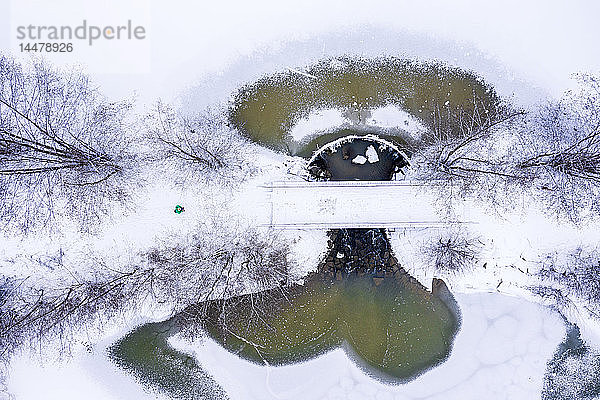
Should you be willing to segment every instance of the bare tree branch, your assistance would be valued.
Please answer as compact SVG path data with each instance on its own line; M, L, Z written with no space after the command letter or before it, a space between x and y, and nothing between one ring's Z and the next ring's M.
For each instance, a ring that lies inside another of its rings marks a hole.
M51 227L47 222L57 216L56 204L70 202L83 205L85 212L78 215L86 225L102 214L102 207L95 207L106 199L121 198L124 192L118 188L122 183L121 179L131 167L134 156L128 149L132 139L127 114L132 105L128 102L107 102L91 85L86 76L76 71L70 72L56 70L41 61L34 61L31 66L22 66L12 59L0 55L0 222L7 226L12 224L23 230L44 224Z

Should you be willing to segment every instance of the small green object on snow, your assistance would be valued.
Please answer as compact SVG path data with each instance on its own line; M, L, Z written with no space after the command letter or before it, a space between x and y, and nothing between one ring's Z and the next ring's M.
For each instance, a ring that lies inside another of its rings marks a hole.
M184 207L183 207L180 205L176 205L175 208L174 212L177 214L180 214L185 211Z

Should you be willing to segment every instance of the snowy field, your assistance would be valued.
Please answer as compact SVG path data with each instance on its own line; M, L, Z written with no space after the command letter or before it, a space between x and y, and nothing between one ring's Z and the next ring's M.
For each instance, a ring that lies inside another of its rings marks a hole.
M595 51L600 33L600 3L593 1L535 1L475 2L467 0L426 3L389 1L363 2L236 2L191 3L168 6L159 1L125 3L116 0L97 4L68 0L51 3L13 0L0 3L0 26L11 28L0 31L0 49L18 56L13 27L30 23L77 23L84 17L108 24L117 13L146 23L149 37L144 47L105 46L75 59L54 55L52 63L82 63L103 92L115 99L136 96L136 108L143 113L160 97L189 111L227 102L234 89L267 73L308 64L321 58L346 54L374 56L383 54L441 61L479 73L497 88L499 94L525 106L556 98L573 85L571 74L580 71L600 73L600 52ZM472 274L446 278L462 310L463 322L449 360L406 385L388 386L368 377L339 349L306 363L278 368L264 368L241 360L210 341L190 343L174 337L171 342L177 348L192 353L234 399L378 399L538 399L546 366L566 332L560 316L539 304L525 288L529 282L522 271L548 251L597 243L600 235L593 227L578 229L560 226L534 209L527 215L488 215L485 210L474 209L468 218L480 221L472 230L493 243ZM234 193L206 193L201 188L174 188L164 176L155 176L149 171L149 183L136 196L143 204L127 217L114 216L96 237L82 239L70 228L55 237L4 237L0 245L0 257L12 259L37 259L72 249L73 258L84 257L78 248L92 248L121 260L173 232L188 232L218 204L225 218L260 225L269 220L269 203L264 187L277 180L296 179L287 172L299 170L301 162L264 150L254 155L261 172ZM108 360L105 349L138 324L166 317L162 315L141 315L112 325L100 338L90 338L92 349L86 349L84 334L74 346L72 359L56 361L50 348L42 366L38 357L25 350L14 358L7 381L0 384L0 399L36 400L41 399L153 399L161 396L150 393ZM392 244L402 265L428 287L434 274L419 256L424 230L412 229L392 233ZM302 230L284 232L295 243L294 256L300 266L299 275L314 269L327 244L324 231ZM301 121L291 132L295 139L348 123L348 119L332 110L322 110ZM368 123L419 131L422 127L398 109L384 108L373 112ZM600 347L600 327L588 319L584 309L567 316L580 325L585 341ZM3 273L30 275L41 281L48 278L42 271L16 270L18 262L1 266ZM172 205L186 204L186 214L174 215ZM336 202L329 198L321 201L326 209Z

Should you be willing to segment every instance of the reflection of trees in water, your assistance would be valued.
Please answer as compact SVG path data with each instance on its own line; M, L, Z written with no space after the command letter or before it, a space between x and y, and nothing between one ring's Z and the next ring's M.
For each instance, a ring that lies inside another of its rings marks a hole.
M284 365L307 360L338 347L343 347L352 359L370 374L387 381L402 382L413 379L421 373L445 360L449 353L453 339L458 330L460 320L453 305L445 302L449 292L442 283L435 288L446 297L431 293L401 270L395 274L379 275L357 272L340 279L318 273L310 275L304 284L236 297L232 299L209 302L208 307L201 310L201 321L210 336L228 350L243 358L264 365ZM189 315L182 317L190 322Z
M176 317L183 330L197 335L202 329L228 350L246 359L265 365L281 365L304 361L341 346L356 363L371 374L387 381L401 382L413 379L426 370L442 362L447 357L461 320L459 307L443 281L434 279L432 293L405 271L394 255L385 229L337 229L328 232L328 250L317 271L306 278L303 285L279 286L270 290L200 303L187 309Z
M111 349L111 357L123 368L134 374L143 384L177 398L220 398L222 393L218 386L192 358L169 347L166 338L178 333L193 337L207 334L227 349L243 358L263 365L285 365L310 359L341 346L356 363L370 374L386 381L401 382L410 380L446 359L460 324L460 314L452 296L443 282L434 282L433 293L429 292L398 265L391 267L378 264L375 269L379 273L368 273L356 268L340 276L333 276L326 271L326 260L317 272L310 275L303 285L280 286L270 290L222 299L202 302L187 308L169 320L145 325L133 331Z

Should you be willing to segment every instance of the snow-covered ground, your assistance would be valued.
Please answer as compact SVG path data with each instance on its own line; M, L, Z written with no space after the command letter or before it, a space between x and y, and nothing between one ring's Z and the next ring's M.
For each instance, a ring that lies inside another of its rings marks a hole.
M56 232L22 235L10 230L0 233L0 270L4 276L17 277L29 277L28 282L37 281L42 286L49 286L71 272L60 268L55 270L54 258L59 257L65 265L81 265L81 271L85 277L85 266L89 264L89 257L95 255L112 262L114 266L135 262L136 254L157 244L190 234L205 221L218 221L233 227L260 227L268 221L271 207L264 188L273 181L298 180L297 172L305 165L305 161L299 158L286 157L256 146L248 146L248 161L256 170L253 176L242 182L234 189L214 183L208 183L192 178L183 185L175 184L173 177L180 172L167 166L162 170L155 170L150 165L143 173L146 183L133 193L128 203L131 207L117 207L101 223L94 234L82 234L65 218L58 220ZM326 240L324 231L288 231L279 233L294 244L292 248L293 256L300 269L293 274L300 275L316 265L321 254L325 251ZM178 204L184 206L185 212L176 215L173 208Z
M394 386L385 385L365 375L339 349L306 363L279 368L264 368L239 359L210 341L190 344L178 339L173 342L177 348L194 353L204 368L236 399L350 398L417 398L474 399L484 393L493 393L493 398L528 399L539 393L546 364L564 335L564 327L559 315L526 299L537 300L523 287L530 282L523 272L532 264L528 262L548 249L598 241L598 233L593 230L568 229L532 211L528 218L516 215L502 219L477 209L469 211L480 223L473 227L475 233L488 240L487 252L471 273L446 278L461 307L463 323L450 357L446 362L406 385ZM95 343L91 354L76 344L74 358L63 363L47 362L40 367L31 352L15 357L6 388L19 399L36 399L45 391L51 393L44 398L80 398L116 399L123 398L153 398L134 379L120 372L106 357L104 349L136 324L134 320L98 338L89 339ZM195 219L202 218L215 207L200 191L166 194L151 190L149 200L132 215L112 223L95 244L97 251L121 254L151 245L155 239L173 232L193 229ZM213 200L228 203L230 216L260 224L268 210L264 186L285 178L298 181L298 176L288 174L301 166L300 160L285 158L268 151L262 151L255 156L262 173L244 183L241 189ZM434 274L420 257L422 241L442 228L396 230L390 234L398 258L405 268L428 287ZM283 232L295 241L294 252L302 270L295 272L301 275L315 268L325 248L326 239L324 230L292 230ZM12 250L23 258L35 249L42 254L45 249L23 240ZM594 328L583 325L583 337L592 343L599 343ZM421 198L408 201L412 210L422 210L426 202ZM172 213L173 202L185 204L186 212L180 215ZM41 385L27 384L33 375ZM140 323L150 317L139 316L136 322ZM35 271L19 271L36 276ZM68 237L61 244L67 247Z
M386 128L393 128L397 127L402 129L413 136L415 139L419 139L422 133L426 132L427 129L420 121L410 114L394 105L390 104L371 111L371 115L366 123L376 126Z
M535 101L538 94L533 88L539 88L553 96L559 96L570 84L570 74L581 70L599 71L600 54L594 50L600 29L594 17L599 14L600 4L587 0L578 0L569 2L536 0L475 3L469 0L423 2L378 0L367 4L357 0L338 2L280 2L265 0L250 3L230 1L204 3L184 2L175 8L158 1L142 1L97 3L66 0L53 4L32 0L13 0L0 3L0 25L7 28L0 33L0 48L18 52L15 29L17 25L62 23L79 24L84 17L97 23L116 24L114 14L147 25L147 48L106 43L96 51L66 57L65 53L51 56L57 63L77 61L96 71L96 79L111 96L122 97L136 92L143 101L153 102L156 98L173 99L181 88L195 84L211 75L201 86L207 89L201 93L209 104L226 96L241 82L254 79L266 72L305 65L315 59L348 52L367 56L389 54L440 60L479 72L505 95L515 94L522 99ZM116 60L132 60L144 69L137 72L128 65L125 73L110 73ZM147 51L151 53L149 65L145 65Z
M294 125L290 131L290 135L295 141L300 141L311 135L313 135L317 132L340 126L349 122L343 116L339 109L323 109L321 110L314 110L306 117L301 119Z
M308 116L302 118L294 124L290 131L290 136L296 141L300 141L317 133L336 129L347 128L351 128L359 124L362 128L371 127L376 130L383 128L396 128L401 129L410 135L415 139L419 139L427 129L419 120L405 111L394 105L390 104L385 106L376 108L372 110L362 110L361 119L357 121L353 118L355 113L343 113L337 109L320 109L311 111Z

